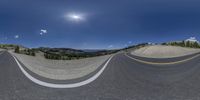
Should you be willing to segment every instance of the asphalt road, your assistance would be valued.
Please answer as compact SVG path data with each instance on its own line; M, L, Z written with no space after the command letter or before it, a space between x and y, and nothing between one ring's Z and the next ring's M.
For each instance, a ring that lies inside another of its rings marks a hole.
M3 52L0 56L0 100L200 100L200 57L195 58L189 61L184 62L176 64L164 65L153 65L141 63L129 58L123 53L116 54L111 60L108 65L104 71L96 80L89 84L80 87L67 89L58 89L45 87L34 83L27 78L21 71L15 61L13 57L7 52ZM185 59L185 57L182 58Z

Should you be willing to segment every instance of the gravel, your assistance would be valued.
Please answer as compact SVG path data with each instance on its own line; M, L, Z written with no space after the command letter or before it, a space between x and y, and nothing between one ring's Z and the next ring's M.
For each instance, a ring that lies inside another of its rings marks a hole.
M153 46L148 46L132 51L131 54L142 57L153 58L167 58L178 57L192 54L200 52L200 49L189 48L183 47L171 46L155 45Z
M87 58L76 60L52 60L46 59L44 58L42 53L37 53L35 57L21 54L17 54L12 52L10 52L14 55L30 70L35 73L46 78L59 80L63 80L74 79L82 77L94 71L108 59L111 55L102 56L96 57Z
M4 51L5 50L0 48L0 51Z

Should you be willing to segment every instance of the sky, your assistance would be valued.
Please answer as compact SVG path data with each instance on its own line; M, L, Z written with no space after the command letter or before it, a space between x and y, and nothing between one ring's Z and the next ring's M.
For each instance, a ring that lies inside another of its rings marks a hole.
M195 37L200 40L200 0L0 0L0 43L17 44L32 48L39 47L60 47L84 49L109 49L120 48L140 43L148 42L159 43L180 40L184 40L190 37Z

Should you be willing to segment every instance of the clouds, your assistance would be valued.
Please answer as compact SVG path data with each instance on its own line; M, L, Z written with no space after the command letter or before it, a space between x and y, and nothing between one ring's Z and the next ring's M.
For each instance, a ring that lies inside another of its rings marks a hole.
M185 40L187 41L194 42L198 42L199 44L199 41L195 38L197 37L191 37Z
M19 38L19 35L15 35L14 38L17 39Z
M112 0L102 0L96 1L92 0L82 1L78 3L71 0L55 0L51 2L47 0L32 0L28 3L23 0L19 0L18 2L14 0L0 0L0 2L5 1L5 3L0 3L2 8L10 8L8 9L0 9L0 12L7 12L2 14L0 20L0 26L1 30L0 37L2 34L3 37L7 36L9 40L1 40L10 43L17 43L26 45L37 46L42 44L52 46L53 43L56 46L66 46L67 42L69 47L76 48L82 47L87 48L102 48L102 49L110 47L116 48L121 47L132 45L139 43L147 42L150 40L153 42L162 42L174 40L179 39L184 39L191 35L197 37L195 38L200 39L199 29L200 25L200 5L199 7L200 0L187 0L183 2L180 0L179 1L175 0L164 1L160 0L153 0L153 2L149 2L148 0L115 0L115 4ZM20 36L19 39L15 39L14 37L17 33ZM84 46L82 41L87 41L88 45ZM36 6L44 9L35 9ZM196 3L191 2L195 1Z
M45 29L41 29L40 31L40 35L43 35L47 33L47 30Z

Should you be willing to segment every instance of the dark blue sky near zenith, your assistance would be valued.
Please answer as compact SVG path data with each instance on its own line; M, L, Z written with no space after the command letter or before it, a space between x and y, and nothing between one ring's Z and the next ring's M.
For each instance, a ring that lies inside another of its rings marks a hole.
M42 46L55 47L65 47L86 49L106 49L119 48L134 44L146 42L159 42L157 43L176 40L183 40L193 36L200 40L200 0L0 0L0 43L8 43L21 44L28 47L38 47Z

